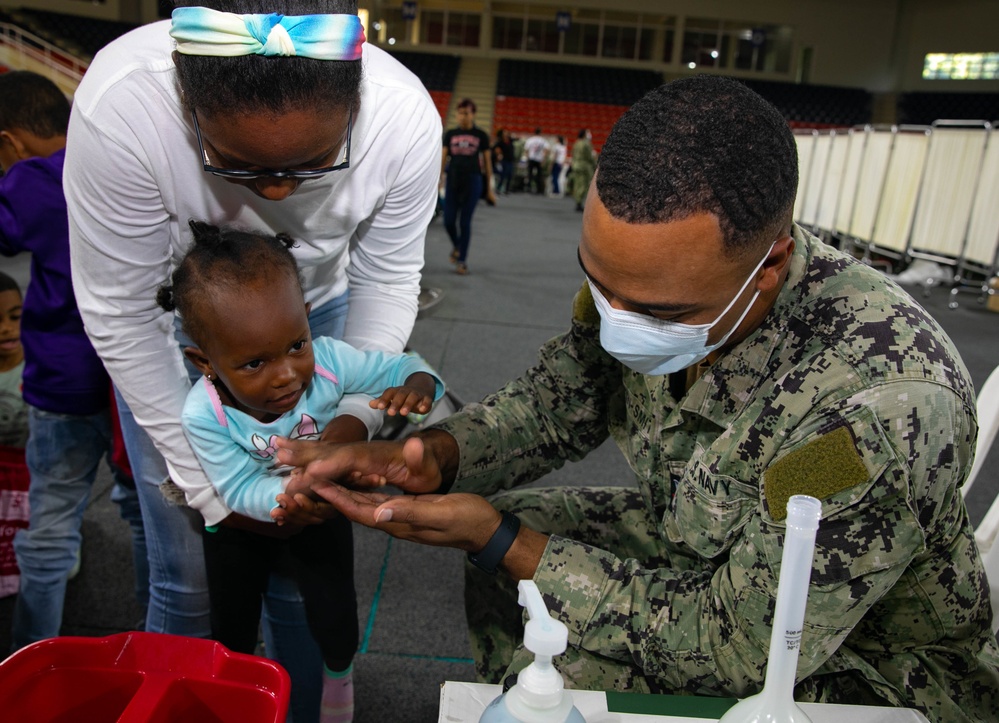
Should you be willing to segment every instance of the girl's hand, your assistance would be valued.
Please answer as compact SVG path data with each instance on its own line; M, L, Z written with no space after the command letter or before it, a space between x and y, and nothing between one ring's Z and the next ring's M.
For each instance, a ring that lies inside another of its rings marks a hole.
M412 387L406 386L388 388L379 398L371 401L370 406L376 409L385 410L391 416L400 415L405 416L413 412L421 414L425 414L430 411L433 403L432 397Z

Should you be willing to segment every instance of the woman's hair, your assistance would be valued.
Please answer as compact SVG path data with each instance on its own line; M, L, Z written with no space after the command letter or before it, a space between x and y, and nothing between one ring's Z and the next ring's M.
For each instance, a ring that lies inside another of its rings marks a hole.
M190 55L175 53L174 59L185 105L206 115L225 113L238 115L257 111L280 112L294 106L319 109L340 108L359 105L362 71L361 60L348 61L322 60L299 57L269 57L254 55L227 57ZM218 11L242 14L264 14L275 13L287 15L324 14L357 14L357 0L174 0L175 7L204 7Z
M457 107L458 109L467 108L474 114L476 113L477 107L475 103L472 99L468 98L464 98L458 103Z
M70 112L70 104L63 92L48 78L29 71L10 71L0 74L0 130L21 129L44 139L66 135Z
M741 82L717 76L699 75L669 82L649 92L618 119L599 156L596 187L600 200L613 217L629 223L662 223L683 219L704 211L717 216L727 252L737 254L771 245L779 233L787 231L797 189L798 175L796 143L789 125L777 109Z
M19 295L22 293L19 285L14 278L0 271L0 292L11 291L16 291Z
M164 285L157 291L156 302L166 311L179 311L184 331L199 345L204 341L204 312L212 306L216 292L231 292L245 289L254 281L272 278L275 273L283 273L295 279L301 290L302 282L296 261L290 250L296 243L291 237L283 233L274 236L228 228L221 228L192 219L189 223L194 239L193 244L173 273L170 284Z

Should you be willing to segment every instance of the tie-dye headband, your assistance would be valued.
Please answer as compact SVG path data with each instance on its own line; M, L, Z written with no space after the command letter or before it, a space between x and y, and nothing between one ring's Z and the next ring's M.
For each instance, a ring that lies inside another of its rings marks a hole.
M288 16L277 14L234 14L201 7L184 7L175 9L172 13L171 35L177 43L177 49L181 54L211 56L235 56L255 54L270 56L296 56L325 60L356 60L360 58L365 37L360 18L351 14L335 14Z

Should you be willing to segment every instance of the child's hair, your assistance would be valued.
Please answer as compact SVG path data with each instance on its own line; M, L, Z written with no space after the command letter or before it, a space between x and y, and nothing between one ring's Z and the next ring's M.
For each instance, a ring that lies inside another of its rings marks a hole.
M14 278L0 271L0 292L11 291L17 291L20 296L21 293L20 286Z
M165 311L179 311L185 333L200 345L204 340L203 308L213 301L213 292L244 289L254 281L271 277L276 273L284 273L293 278L301 290L302 282L296 261L290 250L296 243L289 235L282 233L273 236L230 228L220 228L200 221L189 220L195 242L172 274L171 283L161 286L155 300Z
M28 71L9 71L0 75L0 130L21 129L44 139L66 135L70 113L70 103L61 90L49 79L36 73Z

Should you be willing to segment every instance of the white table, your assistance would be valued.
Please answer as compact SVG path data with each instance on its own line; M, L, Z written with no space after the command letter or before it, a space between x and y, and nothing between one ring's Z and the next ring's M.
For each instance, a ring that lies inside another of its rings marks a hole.
M439 723L477 723L483 710L502 690L501 686L449 681L444 683L441 690ZM927 723L927 719L916 710L828 704L803 703L799 706L814 723ZM575 705L588 723L703 723L717 718L621 713L608 711L607 699L602 691L574 691L572 693Z

